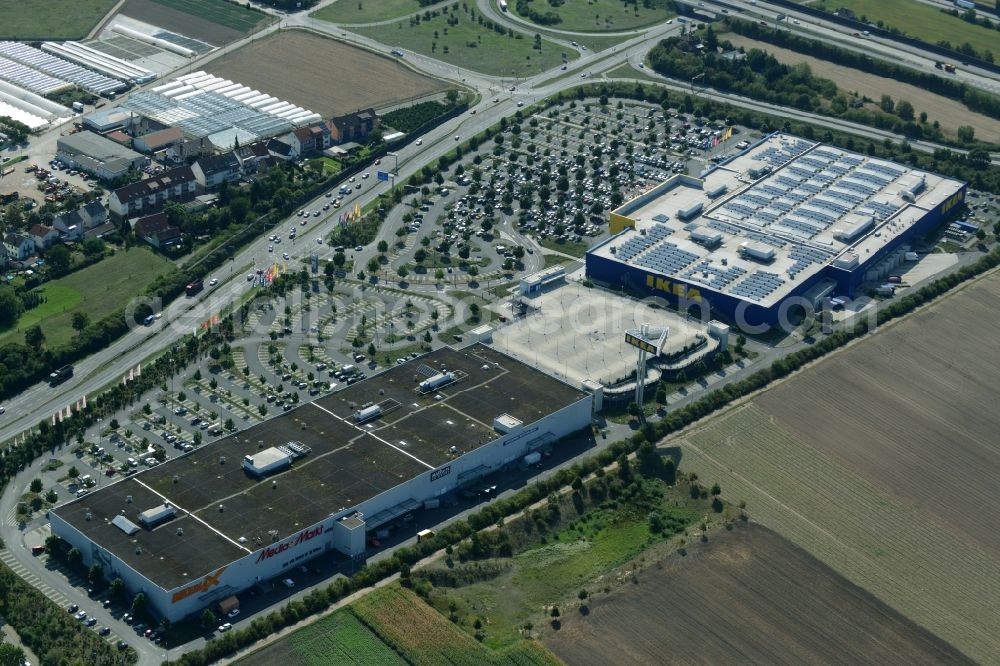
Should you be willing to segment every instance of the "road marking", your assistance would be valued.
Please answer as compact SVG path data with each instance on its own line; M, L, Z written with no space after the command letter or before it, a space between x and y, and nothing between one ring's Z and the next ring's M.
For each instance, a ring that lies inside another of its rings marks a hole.
M371 436L382 443L409 457L428 468L432 470L436 468L420 459L408 452L390 443L377 435L362 428L358 425L350 422L327 409L319 405L315 401L308 404L310 404L319 409L327 413L340 421L353 428Z
M199 522L209 529L235 546L249 553L253 552L229 537L200 518L193 513L185 509L152 488L134 476L134 480L145 488L173 506L188 514L190 517Z

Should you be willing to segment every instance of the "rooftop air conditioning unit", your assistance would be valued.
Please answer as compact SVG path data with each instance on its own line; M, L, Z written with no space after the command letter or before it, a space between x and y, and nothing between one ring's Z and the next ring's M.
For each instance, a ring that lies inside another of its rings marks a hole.
M132 495L127 495L125 499L126 503L132 503L133 499Z

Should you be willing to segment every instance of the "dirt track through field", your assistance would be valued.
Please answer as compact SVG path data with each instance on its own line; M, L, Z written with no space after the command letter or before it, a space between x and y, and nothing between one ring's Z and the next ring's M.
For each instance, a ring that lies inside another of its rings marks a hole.
M207 68L209 72L254 88L321 114L326 118L370 107L379 108L423 96L444 89L443 82L415 73L388 58L330 39L299 30L282 31L213 61Z
M765 50L784 64L794 65L804 62L808 63L814 75L832 80L844 91L854 92L878 101L884 93L890 95L894 101L907 100L912 104L918 117L921 111L928 113L928 122L938 120L943 128L953 134L960 125L968 125L975 128L976 138L1000 144L1000 121L971 111L961 103L902 82L865 73L849 67L838 65L793 51L727 32L721 39L730 41L735 47L744 46L747 50L754 48Z
M638 577L638 585L622 587L609 595L600 594L589 604L587 616L576 611L564 613L561 629L547 632L542 642L566 662L573 665L695 663L839 664L846 663L898 664L935 663L972 663L953 647L920 628L785 539L765 527L751 524L713 532L708 543L690 545L687 556L673 555L658 566L648 567Z

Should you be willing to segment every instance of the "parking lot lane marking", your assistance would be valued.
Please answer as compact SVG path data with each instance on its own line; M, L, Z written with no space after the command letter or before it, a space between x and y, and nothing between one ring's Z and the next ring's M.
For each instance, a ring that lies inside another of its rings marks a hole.
M252 551L236 541L230 538L220 531L212 526L192 512L185 509L152 488L137 478L133 477L135 481L159 497L173 506L188 514L190 517L199 522L212 531L232 544L250 554Z
M340 421L374 438L382 443L407 456L428 468L432 470L437 468L427 463L408 452L394 445L375 434L365 430L356 424L351 423L338 415L314 402L309 403L319 409L329 414Z

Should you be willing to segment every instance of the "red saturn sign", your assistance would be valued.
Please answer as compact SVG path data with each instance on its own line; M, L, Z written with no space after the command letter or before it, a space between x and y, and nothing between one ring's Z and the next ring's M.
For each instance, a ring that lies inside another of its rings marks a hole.
M262 550L256 561L258 563L287 551L322 534L324 529L324 525L320 525L310 530L305 530L282 543L267 547Z

